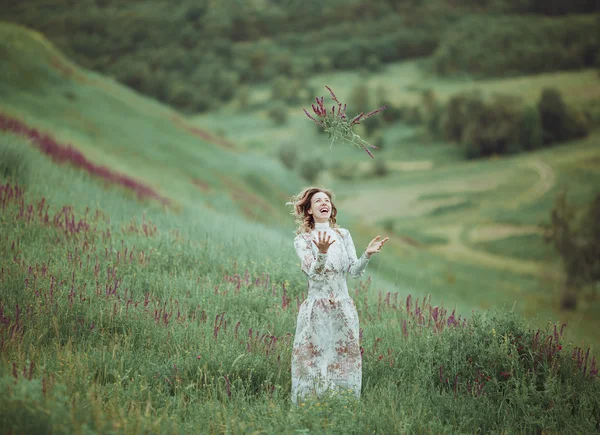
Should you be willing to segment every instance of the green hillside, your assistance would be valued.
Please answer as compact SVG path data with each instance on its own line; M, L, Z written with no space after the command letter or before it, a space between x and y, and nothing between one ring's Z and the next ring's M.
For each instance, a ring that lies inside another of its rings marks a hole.
M447 143L418 143L414 128L401 123L384 129L387 142L373 161L385 160L390 170L383 178L367 175L373 165L361 151L346 144L333 144L308 125L299 108L290 110L288 125L274 126L261 99L269 94L263 85L252 90L250 113L233 106L192 119L70 61L40 34L15 24L0 23L0 214L0 385L0 428L9 433L351 433L558 432L565 427L588 433L600 426L600 385L598 381L598 308L589 300L572 313L558 314L554 303L561 273L557 257L539 240L540 224L548 215L554 193L562 182L571 186L576 204L588 203L598 178L594 164L599 158L597 131L579 142L507 158L465 162ZM366 279L348 281L362 327L363 391L360 402L343 392L296 408L290 405L290 357L298 307L306 295L306 281L291 245L294 227L284 202L306 184L296 170L288 170L277 158L280 142L291 139L303 159L323 159L327 164L317 180L336 191L341 225L350 229L359 252L375 234L391 234L385 253L371 260ZM329 164L335 161L356 164L353 177L341 180ZM332 82L345 98L344 76L314 76L315 87Z
M209 131L196 129L175 111L99 75L79 68L57 51L40 35L13 24L3 24L0 28L2 58L7 60L0 72L0 94L2 98L2 113L5 117L20 119L28 126L49 134L59 143L72 145L95 163L131 176L154 188L173 202L174 209L205 207L245 210L248 217L281 223L285 214L280 207L273 207L275 201L279 204L289 198L301 183L297 178L289 176L277 162L240 153L236 146ZM270 190L261 189L262 184L271 185Z

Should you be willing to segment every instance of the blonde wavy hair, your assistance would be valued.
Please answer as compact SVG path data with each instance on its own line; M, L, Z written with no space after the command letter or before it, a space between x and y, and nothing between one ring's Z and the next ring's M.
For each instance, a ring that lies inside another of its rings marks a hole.
M285 205L292 205L293 209L291 213L294 217L294 222L299 225L296 230L296 234L300 234L312 231L315 227L314 217L307 212L311 206L312 197L317 193L322 192L328 196L331 202L331 216L329 220L331 228L339 233L339 227L336 222L337 209L334 204L333 199L333 192L327 189L315 187L309 187L304 189L298 194L292 197Z

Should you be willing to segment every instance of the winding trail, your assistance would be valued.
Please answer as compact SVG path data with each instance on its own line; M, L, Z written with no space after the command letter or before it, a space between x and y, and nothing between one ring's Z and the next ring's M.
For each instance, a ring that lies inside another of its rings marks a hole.
M502 270L508 270L519 274L540 277L547 279L561 279L562 270L552 269L542 262L498 255L468 246L472 243L497 240L513 236L544 233L540 227L529 225L525 226L501 224L491 222L486 224L460 223L445 225L425 231L429 234L442 236L448 239L448 243L428 246L412 245L418 249L424 249L452 260ZM499 173L493 174L488 172L483 176L477 175L459 179L447 180L442 187L437 183L425 183L421 185L396 188L386 188L362 193L352 199L355 206L358 201L361 209L377 210L377 213L369 214L368 220L374 223L387 218L418 218L440 207L457 204L465 200L464 193L491 191L500 185L500 180L507 175ZM538 179L516 196L494 205L509 209L516 209L540 199L552 189L556 182L556 175L552 167L539 157L529 158L516 167L536 171ZM441 188L443 192L454 194L444 198L424 198L423 195L439 193ZM426 166L419 161L418 169L424 170ZM383 202L387 207L380 207ZM404 241L403 245L411 245Z
M434 252L445 256L455 261L463 261L466 263L474 264L504 270L509 270L520 274L553 279L558 279L563 275L560 270L547 268L544 264L534 261L513 258L501 256L484 251L474 249L466 245L462 242L461 237L464 229L464 225L453 225L455 226L441 227L429 233L445 236L449 239L449 243L445 245L436 245L429 248L429 252Z
M539 177L538 181L528 189L519 195L506 205L509 208L515 209L526 203L530 203L535 201L540 198L550 190L554 185L556 181L556 176L553 169L545 162L538 158L537 159L524 161L522 165L535 171L536 171Z

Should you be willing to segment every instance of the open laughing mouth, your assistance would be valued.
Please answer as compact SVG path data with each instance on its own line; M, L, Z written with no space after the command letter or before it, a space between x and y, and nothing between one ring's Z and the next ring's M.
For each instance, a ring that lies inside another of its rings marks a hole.
M329 212L329 208L327 207L322 207L318 210L322 213L324 213L324 214Z

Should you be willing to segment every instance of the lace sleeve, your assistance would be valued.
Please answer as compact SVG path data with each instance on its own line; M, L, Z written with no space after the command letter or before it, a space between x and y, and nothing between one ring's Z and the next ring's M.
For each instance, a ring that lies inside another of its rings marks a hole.
M351 278L358 278L363 276L367 265L370 259L367 255L366 251L362 253L361 257L357 259L356 250L352 238L349 231L344 229L343 232L344 237L344 241L348 255L349 259L349 263L347 271Z
M325 266L327 258L327 254L323 254L317 251L316 256L311 247L312 242L310 234L306 233L307 234L298 235L294 241L294 246L297 254L301 261L301 270L312 280L316 280L323 279L324 277Z

